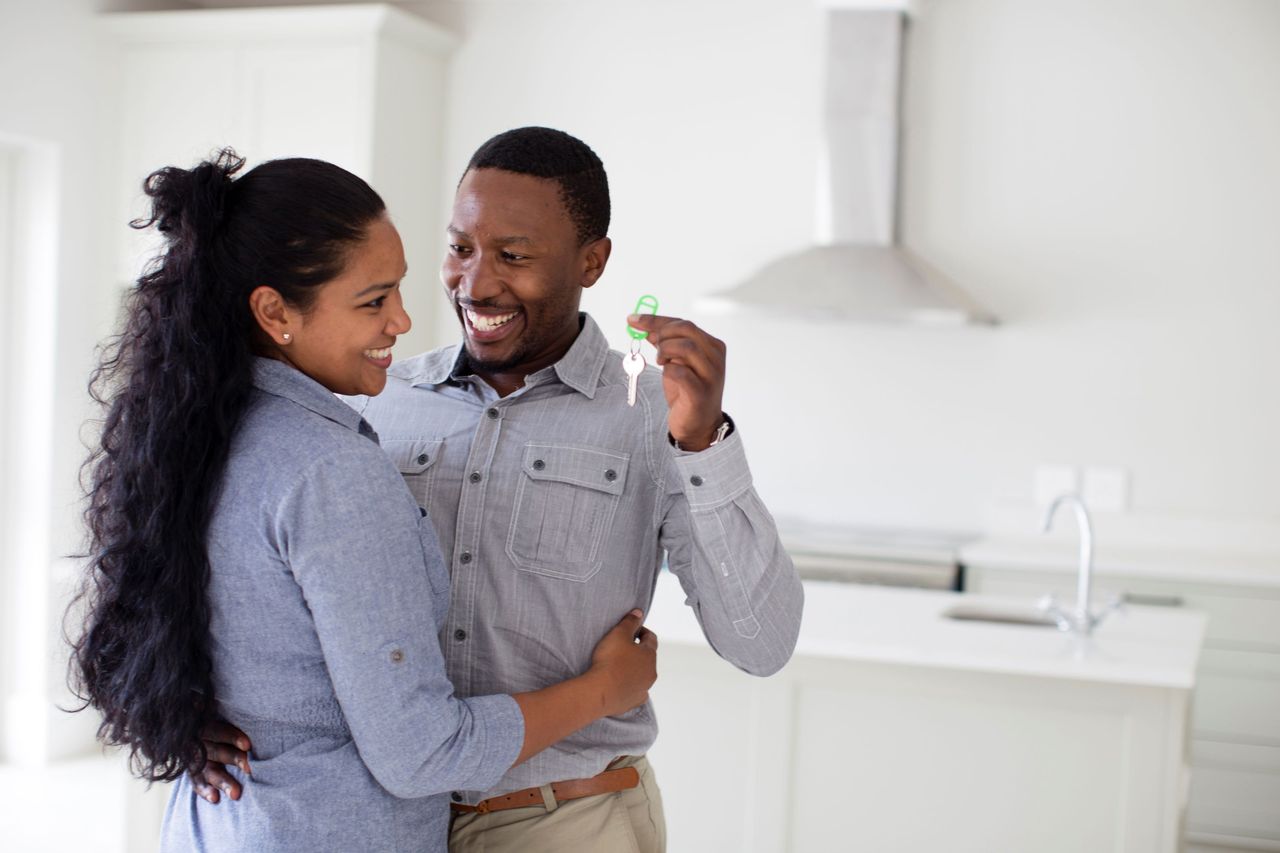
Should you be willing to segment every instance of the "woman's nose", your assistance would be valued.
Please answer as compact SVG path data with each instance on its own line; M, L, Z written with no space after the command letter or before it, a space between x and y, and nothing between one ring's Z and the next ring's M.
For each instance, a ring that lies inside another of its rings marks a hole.
M403 306L403 302L398 299L396 301L396 309L389 316L386 330L388 334L395 336L407 333L412 328L412 321L409 315Z

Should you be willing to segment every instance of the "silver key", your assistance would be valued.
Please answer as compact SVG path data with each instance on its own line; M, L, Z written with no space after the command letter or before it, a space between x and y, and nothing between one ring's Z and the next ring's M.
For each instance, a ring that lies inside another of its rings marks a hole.
M634 406L636 401L638 379L647 364L638 351L633 351L623 356L623 368L629 379L628 388L628 406Z

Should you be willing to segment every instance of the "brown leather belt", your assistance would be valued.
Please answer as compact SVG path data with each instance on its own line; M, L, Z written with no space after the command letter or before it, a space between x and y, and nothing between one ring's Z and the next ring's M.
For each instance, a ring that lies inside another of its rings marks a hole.
M640 775L635 767L629 766L603 772L590 778L556 782L551 784L551 791L557 802L570 800L634 788L639 784ZM474 805L452 803L451 808L456 813L477 813L481 814L515 808L545 805L541 787L532 787L483 800Z

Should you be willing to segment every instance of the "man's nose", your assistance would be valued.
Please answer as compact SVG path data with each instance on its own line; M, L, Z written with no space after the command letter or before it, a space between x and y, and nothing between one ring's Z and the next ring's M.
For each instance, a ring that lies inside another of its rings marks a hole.
M498 296L504 289L503 279L488 256L478 252L471 257L463 259L455 258L447 258L441 270L441 277L446 288L456 293L457 297L478 302Z

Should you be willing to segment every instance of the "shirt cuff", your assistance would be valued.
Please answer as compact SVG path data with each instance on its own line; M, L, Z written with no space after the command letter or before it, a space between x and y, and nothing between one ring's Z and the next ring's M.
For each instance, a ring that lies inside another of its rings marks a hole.
M730 502L752 487L752 480L739 430L735 427L734 431L720 443L699 451L672 450L676 467L681 479L682 488L692 510L709 510Z
M493 694L462 699L472 714L476 728L486 732L483 750L476 763L474 777L463 787L470 790L484 791L496 785L506 774L518 757L524 741L525 727L523 715L518 704L512 696L504 694Z

